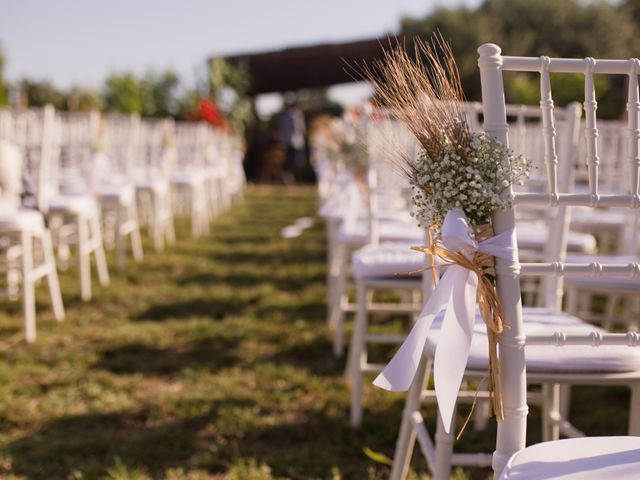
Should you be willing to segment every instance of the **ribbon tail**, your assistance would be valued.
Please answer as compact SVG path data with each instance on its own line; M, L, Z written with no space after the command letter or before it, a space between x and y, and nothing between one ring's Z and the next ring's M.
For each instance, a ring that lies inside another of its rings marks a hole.
M450 272L451 268L443 275L417 319L413 327L399 349L391 360L373 382L375 386L387 390L397 392L408 390L413 380L424 349L428 332L436 315L445 308L450 299L454 284L454 280Z
M457 398L466 367L471 345L475 316L476 294L478 283L478 278L476 274L462 267L454 266L449 267L454 283L451 300L446 310L443 321L434 359L434 379L436 396L445 431L449 434Z

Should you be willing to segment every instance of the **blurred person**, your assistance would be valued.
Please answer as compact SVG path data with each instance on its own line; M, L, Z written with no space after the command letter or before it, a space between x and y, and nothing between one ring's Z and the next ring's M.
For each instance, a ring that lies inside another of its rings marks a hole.
M280 129L284 146L286 150L283 168L282 179L284 183L289 184L295 182L295 171L305 164L305 139L306 129L303 111L295 103L289 101L285 110L280 119Z

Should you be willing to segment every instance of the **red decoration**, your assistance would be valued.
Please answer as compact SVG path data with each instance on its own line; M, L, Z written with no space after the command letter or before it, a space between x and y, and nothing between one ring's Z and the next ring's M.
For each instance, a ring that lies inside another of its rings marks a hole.
M197 117L204 120L208 123L217 128L226 129L226 121L224 115L217 107L213 99L204 96L199 102L196 114Z

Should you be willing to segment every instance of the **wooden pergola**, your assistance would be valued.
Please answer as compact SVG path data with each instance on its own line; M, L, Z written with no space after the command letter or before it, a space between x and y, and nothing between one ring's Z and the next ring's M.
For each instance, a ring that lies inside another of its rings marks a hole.
M251 94L256 95L265 93L293 91L303 89L321 88L337 84L348 83L358 80L354 79L347 66L365 62L369 64L374 60L381 57L383 48L396 42L394 36L343 43L325 44L302 47L287 48L283 50L248 54L225 56L226 60L232 63L243 63L248 67L252 80Z

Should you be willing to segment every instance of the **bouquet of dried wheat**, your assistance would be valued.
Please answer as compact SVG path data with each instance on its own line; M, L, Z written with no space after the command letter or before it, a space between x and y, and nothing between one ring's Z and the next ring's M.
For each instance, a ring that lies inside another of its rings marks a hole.
M416 136L422 148L417 157L403 159L401 167L408 176L412 187L415 213L421 225L429 229L431 244L417 249L441 258L450 265L467 270L466 282L475 286L476 299L489 336L489 387L496 416L502 419L502 404L498 394L499 368L497 340L504 327L502 309L495 290L494 254L497 249L487 247L492 242L505 244L509 239L494 237L491 222L493 213L510 205L511 199L506 193L510 186L521 182L529 176L532 162L512 152L504 145L482 132L470 131L464 107L465 99L457 67L450 46L439 34L435 34L429 43L416 39L413 59L400 44L387 50L381 60L361 67L362 74L373 84L376 96ZM393 390L406 390L415 370L412 365L418 348L408 351L404 344L374 384ZM428 303L420 317L432 320L440 310ZM449 304L468 300L463 296L447 292ZM452 380L450 389L459 388L466 361L465 356L459 379ZM446 288L458 289L452 280L448 279ZM435 369L436 393L438 393L438 368L436 364ZM425 328L418 329L426 340ZM509 246L499 245L504 250L509 250Z

